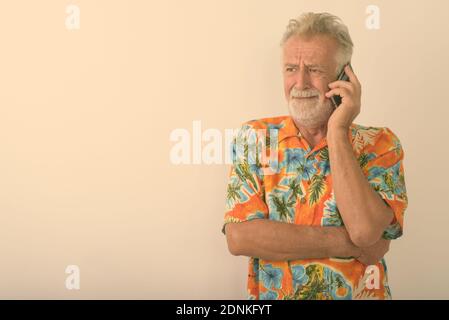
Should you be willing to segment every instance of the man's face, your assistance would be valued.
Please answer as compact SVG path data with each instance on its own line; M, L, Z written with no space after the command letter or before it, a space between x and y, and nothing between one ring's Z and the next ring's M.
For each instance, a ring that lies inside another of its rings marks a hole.
M291 116L294 118L295 122L306 127L313 127L325 125L334 109L330 100L323 95L329 90L328 84L336 79L336 71L337 63L335 58L338 50L338 45L335 39L325 35L310 36L312 37L298 36L293 36L288 39L284 45L282 56L282 62L285 96L287 100Z

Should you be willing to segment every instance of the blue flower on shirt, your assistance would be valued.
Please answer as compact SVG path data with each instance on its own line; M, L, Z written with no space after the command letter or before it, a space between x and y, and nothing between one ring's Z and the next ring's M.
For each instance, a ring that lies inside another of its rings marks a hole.
M278 297L278 293L277 293L273 291L269 290L266 292L264 292L260 294L260 300L276 300Z
M300 265L294 265L296 266L292 266L291 271L292 269L293 287L294 288L298 287L296 286L301 286L305 285L308 281L309 278L306 273L304 266Z
M266 264L261 268L262 270L260 277L263 283L266 289L277 288L277 289L281 288L281 283L283 276L283 272L281 268L278 268L274 267L270 264Z
M284 155L284 159L281 164L282 167L286 166L286 172L291 173L295 172L300 178L306 180L310 180L312 176L316 173L316 169L314 166L317 161L314 157L312 158L306 158L307 150L299 148L290 148L285 150Z
M368 180L375 190L383 194L386 198L390 199L394 199L393 195L399 195L405 193L404 183L400 173L400 164L399 162L394 165L386 168L378 166L374 166L369 169Z
M299 177L303 180L310 180L317 172L317 171L314 165L317 161L314 157L313 159L307 159L299 165L296 169L296 171Z

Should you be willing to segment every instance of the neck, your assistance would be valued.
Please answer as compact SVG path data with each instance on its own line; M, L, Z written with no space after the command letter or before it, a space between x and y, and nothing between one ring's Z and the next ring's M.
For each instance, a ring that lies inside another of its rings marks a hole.
M306 140L312 148L320 142L327 134L327 123L320 125L316 126L308 127L303 126L295 122L295 123L301 134Z

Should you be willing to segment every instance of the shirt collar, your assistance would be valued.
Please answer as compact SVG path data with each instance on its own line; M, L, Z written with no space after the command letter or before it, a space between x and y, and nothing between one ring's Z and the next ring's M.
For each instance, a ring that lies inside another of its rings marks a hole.
M296 126L291 116L285 116L285 119L281 121L281 125L279 126L278 139L279 142L287 138L295 136L301 138L302 136L301 132L299 130ZM352 142L353 139L351 131L357 126L353 122L348 130L348 136L351 142ZM325 136L319 145L323 146L327 145L327 140Z
M278 136L278 140L279 142L289 137L296 136L296 137L300 137L302 136L299 130L296 126L291 116L286 116L284 120L282 121L282 125L279 130Z

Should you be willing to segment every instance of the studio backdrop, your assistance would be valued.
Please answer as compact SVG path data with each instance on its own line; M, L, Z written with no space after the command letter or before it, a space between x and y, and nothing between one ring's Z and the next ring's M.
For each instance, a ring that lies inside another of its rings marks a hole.
M279 42L289 19L308 11L331 13L340 17L348 27L354 44L352 65L362 85L362 110L354 122L365 125L391 128L403 144L405 176L409 203L404 220L404 236L393 241L386 257L393 299L449 299L449 207L446 182L449 178L447 167L448 149L449 2L445 1L338 1L136 0L73 0L23 1L2 1L0 11L0 298L7 299L246 299L247 258L231 256L221 231L225 208L226 186L230 166L226 156L231 135L243 122L254 119L289 114L283 93Z

